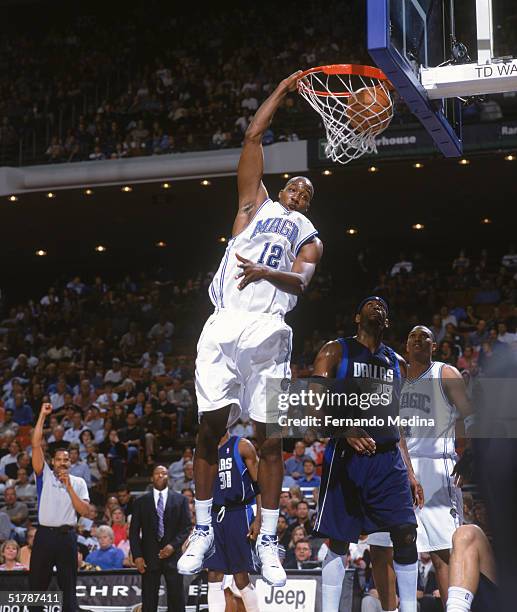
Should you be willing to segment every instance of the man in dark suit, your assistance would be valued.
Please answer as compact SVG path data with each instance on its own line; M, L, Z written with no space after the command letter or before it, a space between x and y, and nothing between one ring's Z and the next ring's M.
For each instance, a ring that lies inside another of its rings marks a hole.
M167 469L163 466L156 466L153 472L152 478L153 490L134 500L129 536L131 549L136 566L142 577L142 612L156 612L158 605L160 581L163 573L167 586L167 603L169 612L185 612L183 577L176 572L177 561L181 554L181 548L189 533L191 526L191 521L187 498L169 489Z

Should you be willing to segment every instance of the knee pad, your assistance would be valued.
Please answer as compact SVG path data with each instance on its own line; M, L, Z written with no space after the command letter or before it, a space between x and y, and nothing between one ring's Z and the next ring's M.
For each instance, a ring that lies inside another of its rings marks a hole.
M331 539L329 541L329 550L336 555L340 556L344 556L348 554L349 548L349 543Z
M405 524L394 527L390 531L390 533L393 544L393 555L394 561L402 565L408 565L417 562L418 558L416 543L417 534L416 529L416 525L412 524Z

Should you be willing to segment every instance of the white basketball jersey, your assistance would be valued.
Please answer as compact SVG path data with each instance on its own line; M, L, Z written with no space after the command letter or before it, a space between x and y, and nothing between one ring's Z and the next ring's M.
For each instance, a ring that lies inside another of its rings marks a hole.
M408 450L411 456L419 457L440 458L446 456L455 457L455 423L458 415L455 407L450 404L443 388L441 375L444 362L433 362L428 370L416 379L406 379L401 393L400 404L400 417L405 418L419 417L421 419L434 420L434 426L422 424L414 426L410 425L404 428Z
M259 208L249 224L243 231L229 241L224 256L209 288L210 298L215 307L259 313L278 314L284 315L294 307L297 301L297 296L282 291L264 279L249 284L243 290L239 290L238 286L242 279L234 278L242 272L236 254L254 262L263 264L279 271L290 272L294 261L302 246L314 238L317 232L311 222L302 214L288 209L278 202L274 202L268 198Z

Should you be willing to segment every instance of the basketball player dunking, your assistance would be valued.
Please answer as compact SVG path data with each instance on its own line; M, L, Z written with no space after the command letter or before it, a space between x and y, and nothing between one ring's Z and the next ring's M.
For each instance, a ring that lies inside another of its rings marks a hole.
M322 254L322 245L312 224L305 216L313 196L313 186L306 177L296 177L289 180L279 194L276 202L270 199L262 182L263 170L262 138L276 111L288 93L296 90L299 71L283 81L257 111L246 133L238 168L238 185L239 205L231 239L209 290L215 311L206 322L199 340L196 367L196 390L200 420L194 463L196 490L195 504L197 524L189 540L188 547L178 563L179 573L194 574L203 567L203 559L212 549L214 537L211 522L212 491L217 471L218 443L229 425L238 418L242 407L246 407L254 424L260 451L258 478L262 500L262 522L256 545L265 581L275 586L285 585L286 576L278 557L276 532L283 471L281 439L266 436L266 386L268 379L284 379L290 377L291 329L284 321L284 315L293 308L310 281Z
M421 488L414 475L397 427L390 425L367 432L360 429L345 432L345 438L331 438L325 453L322 482L320 489L318 514L315 529L321 536L330 538L328 552L323 564L322 577L322 591L325 612L338 612L345 569L344 560L350 542L357 542L360 535L385 530L389 531L395 545L393 566L372 558L375 583L380 597L383 612L396 610L395 569L401 603L412 600L416 609L417 553L416 544L416 522L413 506L413 498L420 505L423 499ZM388 306L381 297L371 296L359 303L355 320L358 325L357 336L328 342L320 351L314 364L314 375L324 388L328 383L318 379L335 378L340 392L366 391L387 394L389 401L377 416L397 415L402 378L406 373L406 362L382 341L383 333L388 325ZM356 416L372 416L364 413Z
M415 510L418 523L417 538L417 552L429 552L432 559L443 604L447 602L448 582L448 564L453 535L462 521L462 503L461 490L455 485L453 473L456 455L455 448L455 425L458 417L463 419L467 433L472 421L470 404L463 378L456 368L450 365L432 360L436 345L432 331L427 327L420 325L412 329L407 337L408 374L401 393L400 416L404 418L421 417L433 421L433 425L409 428L405 430L406 443L416 477L423 486L427 502L423 507ZM368 541L371 546L388 547L392 545L388 533L376 533L369 537Z

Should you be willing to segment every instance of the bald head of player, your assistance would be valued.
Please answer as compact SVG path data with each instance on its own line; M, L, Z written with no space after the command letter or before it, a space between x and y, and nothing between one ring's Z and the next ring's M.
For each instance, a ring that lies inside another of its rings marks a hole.
M314 189L310 180L306 177L301 176L297 176L288 180L284 187L279 193L279 202L284 206L294 211L304 214L306 214L310 206L310 204L314 194Z
M410 363L414 363L417 362L430 365L433 353L437 347L433 333L428 327L421 325L416 325L410 332L407 339L406 347Z
M383 298L376 296L370 296L362 301L358 306L355 317L355 321L358 325L358 329L377 336L381 335L384 330L389 326L388 313L388 306Z

